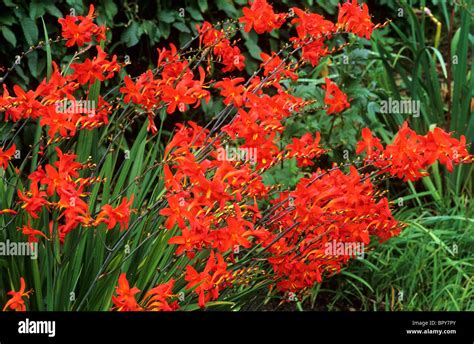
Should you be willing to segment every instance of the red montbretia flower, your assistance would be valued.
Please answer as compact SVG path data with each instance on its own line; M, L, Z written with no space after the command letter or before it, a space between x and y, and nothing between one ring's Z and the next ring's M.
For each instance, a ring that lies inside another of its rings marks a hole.
M121 273L119 277L115 295L112 296L113 310L122 311L174 311L180 308L177 300L173 300L176 296L172 291L175 281L172 279L165 283L156 286L148 291L144 297L144 306L140 305L135 296L141 291L136 286L131 289L125 273Z
M24 193L19 190L17 190L19 201L22 205L21 207L26 210L31 217L35 219L39 218L38 212L45 206L49 204L46 198L47 192L39 190L37 183L33 182L32 183L29 191Z
M11 160L14 155L16 151L16 146L14 143L9 149L5 150L2 148L0 148L0 167L1 167L5 170L7 169L9 161Z
M313 141L311 133L307 133L299 139L293 138L293 143L288 145L286 147L289 152L289 157L291 158L296 157L297 161L299 167L310 166L314 165L312 160L318 157L326 151L319 146L320 138L320 134L318 131Z
M388 145L384 148L378 139L373 137L368 127L363 129L363 141L360 141L357 146L357 154L366 151L366 156L365 161L372 164L380 169L382 173L387 172L405 181L415 181L422 177L429 175L426 169L437 161L445 165L451 173L455 164L468 163L473 162L473 156L468 153L466 146L466 140L463 135L459 140L455 138L438 127L424 135L419 135L409 128L408 123L404 122L397 134L392 143Z
M188 61L181 61L175 46L171 44L169 50L165 48L159 51L158 66L163 65L163 69L161 74L161 78L155 78L150 70L138 77L135 84L128 75L125 79L125 86L119 89L125 95L124 100L126 103L133 102L145 108L149 114L156 107L162 102L167 103L167 113L172 114L177 110L182 113L189 109L189 105L199 106L202 99L207 103L210 99L210 93L205 88L205 73L202 67L198 67L199 75L199 79L195 79L194 73L188 66ZM154 130L153 117L151 114L148 118L150 122L149 128Z
M67 39L66 46L69 47L76 45L80 47L87 43L90 43L94 36L98 42L105 39L105 27L100 27L93 23L94 16L94 7L91 3L87 17L69 15L64 18L60 18L58 21L62 27L62 37Z
M197 25L197 29L200 34L200 43L204 45L204 47L212 50L212 54L216 57L218 61L224 65L223 72L227 73L236 70L242 71L245 67L245 56L241 54L241 52L238 46L232 44L229 39L227 39L223 29L217 30L208 22L204 22L202 26Z
M246 80L243 78L238 78L232 79L228 78L224 78L223 80L216 83L214 85L215 88L221 89L220 94L225 98L223 102L226 105L233 103L235 107L241 107L244 103L245 98L245 94L246 88L242 85L237 85L241 83Z
M124 272L119 277L118 281L118 285L116 288L116 295L112 296L112 301L114 305L114 309L121 311L140 311L144 309L138 304L136 300L135 295L141 291L137 287L130 288L129 283Z
M116 60L117 58L115 54L111 60L106 60L107 55L100 46L96 47L98 54L92 60L88 58L82 63L75 63L71 64L71 67L74 71L74 76L81 85L88 84L86 83L93 84L96 80L103 81L109 79L113 77L115 72L118 72L121 68Z
M297 25L296 28L299 40L305 40L309 37L310 38L319 38L323 35L329 34L335 30L335 26L331 21L327 20L321 15L313 13L309 13L295 7L296 8L292 8L297 17L293 19L291 23Z
M333 32L335 32L335 26L331 21L324 19L324 17L318 14L310 13L297 8L292 8L292 11L296 14L296 18L293 19L291 23L296 25L297 37L290 38L290 42L293 42L294 48L301 48L303 60L310 62L312 66L316 66L321 58L322 57L328 54L328 50L324 43L325 38L330 38Z
M26 311L26 306L23 298L25 297L29 298L29 296L32 291L25 291L26 286L25 281L23 277L21 277L20 280L20 288L18 291L12 290L6 294L11 296L11 297L4 306L3 311L5 311L8 309L16 311Z
M186 288L189 289L194 288L195 293L198 295L198 303L200 307L204 307L206 303L212 300L216 300L218 298L220 289L219 282L223 281L228 274L226 270L227 266L220 254L215 254L212 250L203 271L199 273L192 266L188 265L186 268L186 272L185 279L188 283Z
M339 3L338 26L361 37L370 38L373 30L374 29L374 25L371 20L371 17L368 11L368 6L364 3L360 6L357 0L354 0L345 2L342 6Z
M326 91L324 102L328 107L326 111L328 115L341 112L350 107L350 104L348 103L346 94L341 91L338 87L336 83L332 82L329 78L324 79L326 83L323 87Z
M448 171L452 173L454 165L462 163L468 163L472 161L473 156L468 153L466 145L466 138L462 134L459 140L453 137L452 134L446 132L439 127L435 127L434 130L427 133L427 137L428 145L430 146L428 150L432 152L432 155L430 161L438 160L441 164L445 165Z
M320 170L309 177L301 179L293 192L283 194L273 202L278 203L286 201L294 210L287 212L272 223L271 228L275 229L275 234L288 227L289 223L293 223L294 230L289 231L275 244L271 245L269 249L272 255L268 260L272 265L275 273L281 277L278 287L283 291L290 291L295 292L321 281L323 274L332 274L338 271L351 257L346 255L331 255L326 252L328 246L335 242L363 242L366 246L370 241L370 235L378 236L381 240L385 240L399 233L401 227L393 218L388 207L388 203L383 198L379 200L375 196L373 186L370 179L363 180L355 168L351 166L349 176L339 170L325 171ZM273 237L269 237L266 242L273 242Z
M254 0L249 2L250 7L243 7L243 15L238 21L245 24L244 29L246 32L250 32L252 26L256 33L261 34L265 32L270 32L281 27L285 19L285 14L277 14L273 11L273 7L264 0Z
M367 158L371 160L377 156L383 151L383 147L379 139L373 136L373 134L369 128L362 128L362 140L357 143L356 154L360 154L365 151L367 155Z
M106 60L107 54L98 46L98 55L92 59L88 59L83 63L75 63L70 65L76 72L63 77L56 63L52 63L53 71L49 80L43 79L35 90L25 91L17 85L12 86L15 96L11 96L4 85L4 92L0 100L0 109L4 108L6 122L10 119L15 122L24 119L39 119L40 125L48 128L48 135L53 139L58 132L61 137L73 137L78 129L86 129L90 130L108 123L108 115L111 110L111 106L100 95L97 104L97 108L87 109L81 107L77 109L73 106L67 106L68 101L75 105L83 100L77 100L74 93L81 90L78 86L99 80L111 79L120 68L115 55L111 61ZM87 101L92 104L92 100Z
M95 225L102 223L106 224L109 230L113 228L118 224L120 225L120 229L123 230L127 228L129 222L131 211L131 205L133 204L134 196L132 195L128 201L126 197L124 197L119 205L115 208L108 204L103 206L101 211L96 218Z
M175 297L172 291L175 281L176 280L172 279L167 282L159 285L149 290L145 296L145 299L147 299L146 306L147 311L174 311L179 309L179 305L177 300L170 302L170 299Z
M294 81L298 79L297 75L291 67L286 65L282 59L273 51L271 56L267 54L262 52L260 56L263 62L261 66L264 70L263 75L268 78L270 78L268 82L272 81L272 85L279 89L281 88L280 83L280 79L290 79Z
M27 236L29 244L30 243L34 243L39 241L39 238L38 240L37 236L41 236L45 238L46 239L48 239L46 235L42 232L40 230L34 229L32 228L30 223L27 224L29 225L25 225L21 228L18 228L18 230L22 232L22 234Z

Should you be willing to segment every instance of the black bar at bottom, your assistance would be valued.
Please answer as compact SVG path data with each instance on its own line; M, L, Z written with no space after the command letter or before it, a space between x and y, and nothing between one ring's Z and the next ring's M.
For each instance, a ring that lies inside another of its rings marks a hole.
M474 312L404 312L382 313L368 312L364 313L354 312L230 312L125 313L101 312L35 312L15 313L0 313L0 344L21 343L66 343L72 340L85 342L126 343L132 341L132 343L173 341L180 342L187 340L223 343L232 340L268 343L274 339L290 338L292 343L299 341L307 343L314 343L332 341L339 344L343 339L355 343L379 343L387 341L404 343L474 343Z

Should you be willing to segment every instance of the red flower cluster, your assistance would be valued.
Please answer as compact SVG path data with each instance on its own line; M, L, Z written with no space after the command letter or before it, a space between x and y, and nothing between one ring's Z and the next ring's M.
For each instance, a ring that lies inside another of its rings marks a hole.
M338 21L337 25L318 14L306 12L298 8L292 8L292 12L297 15L290 23L296 24L297 36L289 39L293 43L295 48L301 48L303 59L310 62L315 67L319 62L320 58L328 54L329 52L324 42L335 33L343 30L354 33L359 36L369 38L375 26L372 22L368 10L367 5L363 3L362 8L358 5L357 0L351 2L347 2L339 7Z
M116 295L112 296L112 301L114 305L113 309L119 311L141 311L145 310L150 311L172 311L180 308L176 300L169 304L170 299L177 295L172 294L172 290L174 283L174 279L168 282L157 286L148 291L144 298L146 301L142 307L138 302L135 295L139 293L139 289L135 287L131 288L124 272L119 276L118 285L116 288Z
M462 135L459 141L438 127L424 135L418 135L413 130L408 127L408 123L404 122L397 134L393 142L384 148L379 139L375 138L369 128L362 129L362 141L358 142L356 153L359 154L366 151L365 163L372 164L381 170L381 173L386 172L405 181L415 181L422 177L429 175L426 169L437 161L446 166L449 172L452 172L454 164L469 163L473 161L473 156L469 154L466 148L466 138Z
M330 37L335 30L335 25L331 22L324 19L324 17L318 14L307 13L297 8L292 8L293 12L298 16L292 20L292 24L297 24L297 37L290 38L290 41L293 42L295 48L301 47L302 51L302 58L310 62L312 66L316 66L319 62L320 58L328 54L328 50L324 43L325 39Z
M271 56L267 54L262 52L260 56L263 62L261 66L264 70L263 74L266 78L268 83L277 88L277 89L281 89L280 80L283 79L290 79L294 81L298 79L298 77L293 68L287 66L285 62L273 51Z
M243 16L238 20L245 25L244 30L249 33L253 26L256 33L261 34L266 32L270 32L274 29L279 29L284 22L286 14L277 14L273 11L273 7L264 0L254 0L253 2L249 2L250 7L243 7Z
M170 299L176 297L176 295L172 293L172 291L175 281L176 280L172 279L167 282L159 285L149 290L145 296L145 299L147 299L146 306L145 308L150 311L173 311L179 309L179 305L177 299L170 303Z
M116 62L116 56L110 61L105 60L105 53L97 46L99 54L94 60L80 64L71 64L72 69L76 69L75 73L62 77L57 65L53 62L53 72L50 80L44 79L35 90L24 91L17 84L12 88L16 96L11 96L5 85L3 94L0 98L0 110L5 112L5 122L10 119L14 122L24 119L39 119L40 125L48 127L48 135L52 138L58 133L63 137L74 136L78 128L91 129L108 123L108 116L112 107L100 96L97 105L91 100L84 101L75 99L74 93L78 90L78 86L98 79L102 80L112 77L113 73L117 72L120 68ZM82 105L84 103L91 104L87 107Z
M245 67L245 58L241 53L240 49L236 45L232 45L230 41L227 37L226 32L222 29L218 30L209 22L205 21L202 26L197 25L196 27L200 36L200 45L212 52L215 58L224 65L223 72L231 72L235 70L242 71Z
M200 306L204 306L206 302L217 297L227 274L226 265L221 255L230 250L250 247L252 238L258 237L262 232L255 229L253 223L245 218L249 216L254 219L260 217L255 204L245 204L246 199L265 197L268 191L262 182L261 176L252 170L248 161L233 161L219 160L217 152L213 151L210 157L198 161L192 151L212 142L206 139L208 132L191 121L189 128L182 125L166 149L168 165L164 167L165 185L168 190L168 206L159 213L168 217L165 226L170 229L177 225L180 229L180 234L170 239L169 243L178 245L176 254L186 253L190 257L194 257L195 253L207 249L211 249L211 254L203 272L198 273L194 267L187 267L185 279L188 283L188 290L199 284L195 290L199 297ZM216 148L225 149L218 140L211 144Z
M348 1L341 6L339 4L338 27L353 33L361 37L365 37L366 39L370 39L372 32L374 28L374 24L371 21L371 17L368 11L368 6L364 3L360 7L357 0L352 0L352 2Z
M43 79L36 89L25 92L17 85L13 86L14 96L11 96L5 84L3 94L0 98L0 112L5 112L4 121L11 120L15 122L24 119L39 119L40 125L48 127L48 134L52 139L58 133L63 137L74 136L77 129L92 129L108 123L108 116L113 107L100 96L97 101L93 99L80 100L80 93L88 95L89 89L83 90L80 86L88 86L97 80L102 81L112 78L121 68L115 55L108 61L106 53L97 45L97 55L91 59L87 57L83 63L73 63L70 67L74 72L64 76L53 61L53 72L49 79ZM62 29L62 36L67 39L66 47L76 45L81 46L87 43L91 43L93 38L98 42L105 39L105 27L100 27L93 23L94 13L94 6L91 4L88 16L69 16L59 19Z
M262 54L263 79L255 75L245 86L243 78L226 78L213 84L224 98L224 105L237 107L238 112L232 121L221 129L221 134L215 136L192 121L188 126L178 125L179 129L165 150L167 164L164 169L168 206L159 212L167 218L164 226L168 229L179 227L179 234L169 240L169 244L177 244L176 255L185 254L192 259L199 252L210 250L203 272L188 264L185 277L188 289L196 287L200 306L204 307L209 301L217 299L221 291L238 283L230 271L225 256L232 262L240 250L248 250L261 246L268 254L266 260L271 267L279 289L283 291L300 291L322 280L322 275L336 273L353 255L327 254L327 245L333 242L369 244L371 234L385 240L398 234L402 226L392 218L387 198L378 197L368 176L360 175L353 166L348 175L337 168L327 171L321 170L300 181L294 191L280 193L279 197L271 201L273 205L271 214L264 214L259 208L259 202L267 199L270 189L262 183L261 173L284 159L296 158L299 167L314 165L314 159L325 152L319 145L320 135L305 134L301 139L295 139L282 152L278 147L283 132L285 119L309 103L287 93L278 83L283 79L297 79L296 73L276 53ZM297 16L292 23L297 24L298 37L293 39L295 45L303 47L303 57L315 63L327 52L323 40L336 31L336 26L321 16L294 9ZM327 114L340 112L349 107L347 96L327 78L325 103L328 107ZM206 23L200 30L200 40L208 49L219 43L225 34ZM254 9L247 10L241 20L250 26L260 25ZM225 159L229 141L245 154L236 159ZM255 166L247 158L250 150L256 151ZM273 87L276 92L271 96L264 93L264 88ZM258 32L271 31L270 25L265 28L259 26ZM222 132L228 135L224 140Z
M242 107L246 98L246 88L242 85L238 85L246 79L242 78L237 78L233 79L225 78L223 80L215 83L214 87L221 90L220 94L225 98L223 102L226 106L232 103L236 107Z
M271 97L265 94L258 96L253 93L247 93L247 98L243 107L239 111L233 122L223 127L222 131L228 134L231 139L236 140L243 140L243 143L239 146L243 149L253 149L258 151L256 160L258 169L270 167L281 159L281 153L276 143L278 138L278 134L283 132L284 128L282 121L291 115L292 111L297 111L307 104L303 100L281 91Z
M105 26L99 26L93 23L94 16L94 7L91 3L87 17L81 16L73 16L69 15L58 20L62 27L62 37L67 40L66 44L67 48L76 45L80 47L87 43L90 43L95 36L96 42L99 42L106 39L105 34L106 29Z
M88 58L82 63L71 64L71 68L75 71L74 74L76 78L80 85L88 84L93 84L96 80L103 81L109 79L113 77L115 72L117 72L121 69L116 60L116 56L114 55L111 61L106 60L107 55L100 46L96 47L98 54L92 60Z
M319 131L316 135L314 141L312 138L312 134L308 133L304 134L300 139L294 138L292 144L287 145L288 155L289 158L296 158L298 167L313 166L314 164L312 160L318 157L326 151L320 147L319 148L320 136Z
M4 312L8 309L18 311L26 311L26 307L24 302L23 297L25 297L29 298L31 291L27 291L25 292L26 285L23 277L21 277L20 280L20 290L18 291L12 290L7 293L7 294L11 296L10 300L8 300L3 309Z
M329 79L327 77L325 80L326 84L323 87L326 91L324 102L328 107L326 111L328 115L341 112L350 107L350 104L348 103L346 94L342 92L336 84Z
M279 198L273 201L274 204L285 204L285 209L275 216L276 220L268 227L272 234L264 243L272 255L268 260L279 280L278 286L280 290L295 292L311 286L316 282L321 282L324 273L331 274L338 271L353 255L343 253L339 254L333 244L358 245L362 248L370 243L370 235L378 236L381 240L385 240L399 233L401 226L393 219L386 198L377 199L371 180L360 175L355 168L351 167L348 176L337 168L327 171L319 170L308 178L304 178L299 181L294 191L281 193Z
M255 220L264 218L256 203L250 204L242 201L251 197L255 200L265 199L268 188L261 184L260 176L251 170L246 162L229 162L210 159L215 156L213 151L198 163L191 152L216 140L206 138L208 133L192 122L192 129L181 126L167 149L169 162L174 164L171 168L165 167L166 185L169 192L168 205L160 214L168 217L166 227L170 229L177 224L182 233L168 242L179 245L176 254L186 254L192 258L196 252L211 248L211 254L203 272L198 273L194 267L188 266L185 279L189 282L188 289L200 283L196 291L199 295L199 303L202 307L210 300L216 299L221 289L232 286L232 280L221 254L231 251L231 257L241 250L250 249L256 245L264 247L270 254L266 261L272 266L280 291L299 291L320 281L324 273L333 273L350 259L350 255L333 255L326 253L327 246L333 242L369 244L371 235L377 236L383 241L399 233L401 226L393 219L386 198L378 198L369 178L360 175L355 168L351 167L349 176L336 168L329 171L318 171L309 178L301 179L294 192L285 192L272 202L275 208L284 207L261 224ZM301 166L311 165L314 158L324 151L318 146L319 134L313 142L311 134L306 134L301 140L294 139L293 144L287 146L288 152L287 157L298 157ZM215 141L214 148L222 149L222 143Z
M28 237L28 242L33 243L37 242L40 240L36 237L38 236L41 236L45 238L46 239L48 239L46 235L42 232L36 229L32 228L30 223L29 221L28 225L24 225L22 228L18 228L22 233Z
M8 167L9 161L11 160L15 153L16 149L16 145L14 143L9 149L5 150L2 148L0 148L0 167L2 167L5 171Z
M297 29L298 38L303 41L309 38L314 39L319 38L325 35L329 35L335 31L335 26L330 20L325 20L323 16L318 14L310 13L304 11L296 7L292 9L297 17L290 22L293 24L297 24L296 31Z
M219 291L224 280L229 277L229 272L226 270L227 266L221 254L215 254L212 250L203 272L198 273L192 266L188 265L186 268L186 272L185 279L188 283L186 287L188 289L196 288L194 290L198 297L198 303L200 307L204 307L207 302L218 299Z
M128 226L129 219L131 214L131 209L134 198L133 194L128 201L126 197L124 197L119 205L115 208L108 204L104 205L101 211L98 215L94 223L96 226L101 223L105 223L107 225L107 229L112 229L118 224L120 225L120 229L123 230Z
M153 119L153 110L162 102L166 104L168 114L174 113L177 109L181 112L187 111L189 105L199 106L202 100L209 101L210 97L210 93L206 90L204 81L205 75L204 70L200 67L198 80L194 79L194 74L189 67L189 62L181 59L174 45L170 43L170 49L163 48L159 51L158 68L162 68L161 74L161 78L155 78L153 74L150 70L140 75L134 83L130 77L126 76L124 80L126 85L119 90L124 94L124 101L127 103L132 102L143 107L149 115L149 130L155 133L156 129Z
M100 180L96 178L79 178L79 170L87 167L74 160L78 157L73 154L65 154L57 147L58 160L52 164L47 164L44 168L41 166L29 176L31 183L29 191L17 191L22 208L33 218L37 218L44 207L53 208L60 210L58 225L57 229L60 241L64 242L65 236L80 225L87 226L98 225L105 222L110 230L116 223L120 224L121 229L125 228L129 222L130 208L133 198L128 203L125 197L119 206L115 209L108 205L104 205L95 222L89 212L87 203L84 201L87 196L84 188ZM31 233L40 234L25 227L22 233L27 234L31 242ZM55 194L59 201L53 201Z
M127 278L125 273L122 273L119 277L118 281L118 285L116 289L116 295L112 296L112 301L114 305L116 310L121 311L138 311L143 310L136 300L135 295L141 291L137 287L130 288Z

